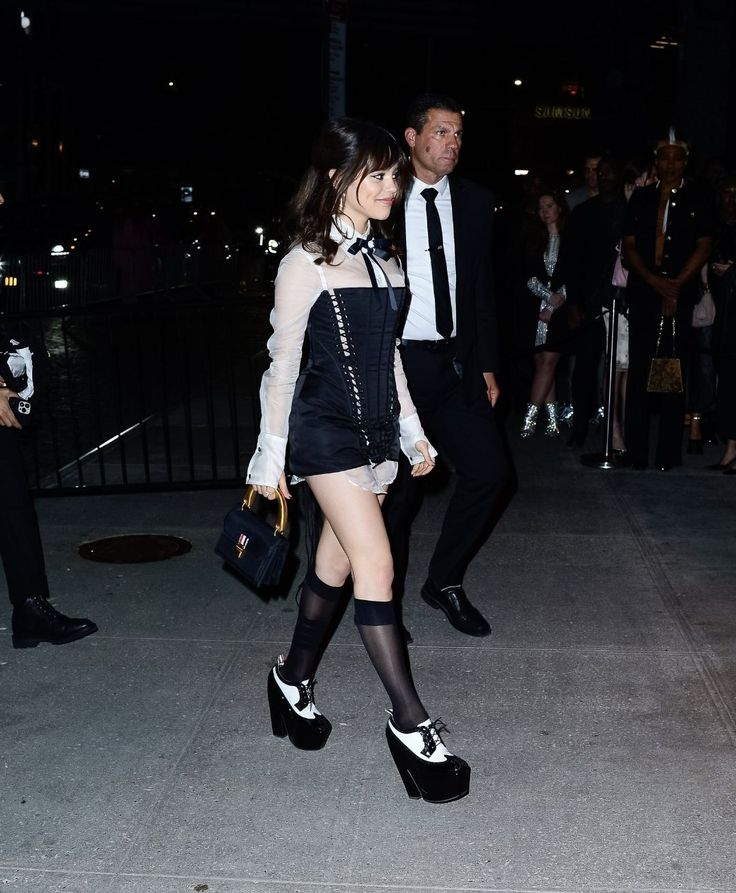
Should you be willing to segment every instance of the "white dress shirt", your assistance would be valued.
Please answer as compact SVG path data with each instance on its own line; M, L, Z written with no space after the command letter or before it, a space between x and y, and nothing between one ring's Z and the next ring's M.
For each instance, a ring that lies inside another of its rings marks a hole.
M443 239L443 251L447 267L453 318L453 335L456 334L457 317L456 308L456 276L454 232L449 181L447 175L435 184L427 184L415 177L410 187L405 206L406 238L406 264L411 300L402 336L408 340L438 340L442 337L436 330L435 303L430 254L428 248L426 200L421 194L423 189L431 187L437 190L435 201L441 223Z

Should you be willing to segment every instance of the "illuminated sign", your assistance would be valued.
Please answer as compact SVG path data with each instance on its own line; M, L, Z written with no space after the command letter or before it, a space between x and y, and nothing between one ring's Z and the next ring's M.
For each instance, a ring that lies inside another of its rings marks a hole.
M589 107L546 105L544 106L535 106L534 111L534 118L545 120L591 120L591 111Z

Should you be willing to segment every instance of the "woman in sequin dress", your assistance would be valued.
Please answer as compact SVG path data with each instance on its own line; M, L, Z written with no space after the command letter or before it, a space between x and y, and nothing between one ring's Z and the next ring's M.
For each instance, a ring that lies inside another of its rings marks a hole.
M549 436L559 435L555 386L555 370L560 357L559 342L568 329L563 314L558 312L565 302L565 288L559 261L562 231L568 211L564 197L556 192L549 192L539 196L538 215L543 228L540 240L528 257L526 275L526 284L534 314L535 326L533 335L535 352L535 371L521 431L521 437L529 437L535 432L540 408L544 404L547 416L545 433Z
M440 803L457 799L468 793L470 770L466 762L449 753L414 688L392 600L393 565L380 505L396 472L400 449L408 456L415 477L432 471L435 453L425 436L408 390L396 343L402 305L406 297L405 279L386 222L409 176L408 162L394 137L379 126L343 118L326 125L314 148L313 161L292 202L294 242L280 265L275 284L275 304L271 319L273 334L267 345L272 359L261 385L262 424L256 452L249 466L247 480L262 495L274 499L276 486L289 499L285 468L298 480L305 479L325 518L313 565L309 567L302 588L298 616L288 657L279 659L268 676L268 694L273 733L302 749L315 750L324 747L332 727L313 702L314 674L341 605L344 582L352 575L355 625L393 706L385 730L389 748L409 796ZM305 335L308 345L308 362L299 372ZM362 681L354 698L368 702L365 685Z

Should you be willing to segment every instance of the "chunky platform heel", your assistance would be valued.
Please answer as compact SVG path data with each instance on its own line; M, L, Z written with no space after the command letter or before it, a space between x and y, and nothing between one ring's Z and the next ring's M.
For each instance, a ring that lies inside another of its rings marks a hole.
M469 793L470 768L466 762L448 751L441 739L436 722L427 720L409 732L400 732L389 718L386 728L388 746L408 796L413 799L421 798L430 803L446 803L463 798Z
M296 685L285 682L281 677L279 671L280 661L269 674L267 690L273 736L281 738L288 736L294 747L304 750L317 750L323 748L333 728L330 723L314 705L313 680L307 680Z

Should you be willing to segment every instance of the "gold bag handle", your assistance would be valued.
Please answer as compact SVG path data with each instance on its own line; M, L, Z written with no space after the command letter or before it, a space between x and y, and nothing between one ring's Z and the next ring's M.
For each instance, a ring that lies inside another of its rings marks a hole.
M286 528L288 521L288 510L286 501L279 489L276 487L276 499L278 503L278 518L274 528L276 533L283 534ZM251 509L258 494L253 485L248 485L245 490L242 507Z

